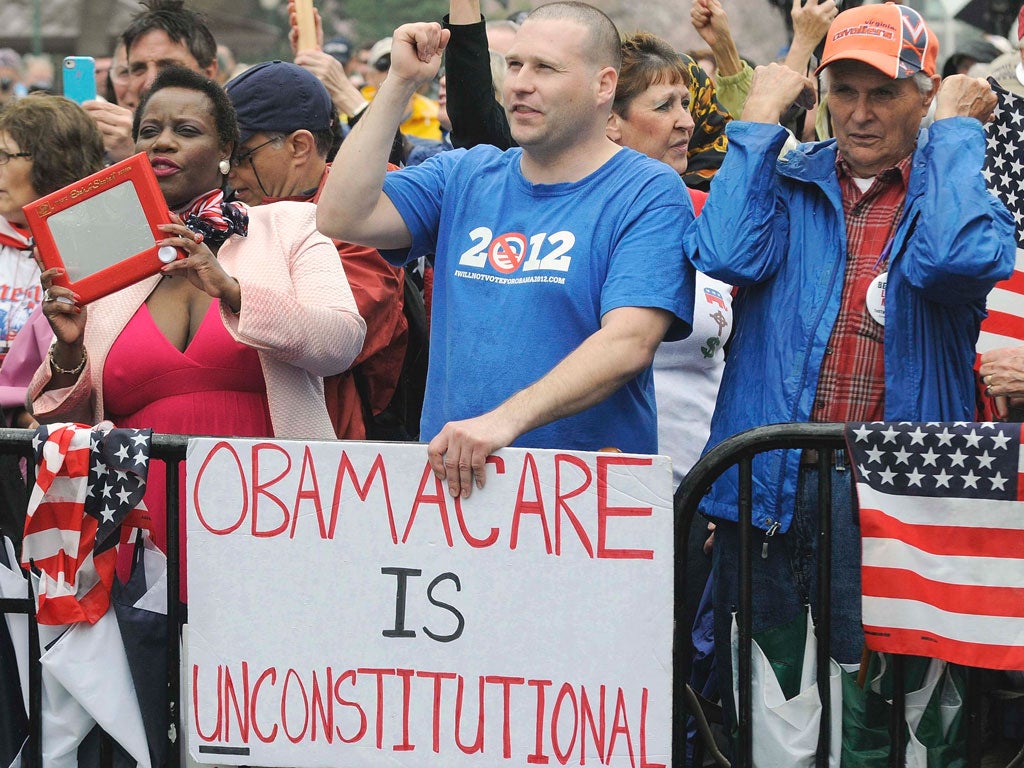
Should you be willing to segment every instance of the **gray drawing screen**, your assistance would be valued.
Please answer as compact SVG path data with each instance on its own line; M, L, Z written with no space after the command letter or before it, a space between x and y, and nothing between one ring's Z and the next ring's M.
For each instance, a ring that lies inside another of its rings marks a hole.
M135 255L154 246L155 240L147 222L142 206L132 183L124 182L47 218L47 222L70 280L74 282Z

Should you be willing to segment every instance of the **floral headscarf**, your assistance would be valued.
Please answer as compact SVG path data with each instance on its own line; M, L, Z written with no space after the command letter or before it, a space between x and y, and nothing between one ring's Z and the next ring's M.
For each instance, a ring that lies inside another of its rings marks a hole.
M727 148L726 126L733 118L717 99L715 85L705 71L689 56L681 55L690 75L691 111L695 124L688 151L688 167L682 178L688 187L705 191L709 188L711 179L721 165Z

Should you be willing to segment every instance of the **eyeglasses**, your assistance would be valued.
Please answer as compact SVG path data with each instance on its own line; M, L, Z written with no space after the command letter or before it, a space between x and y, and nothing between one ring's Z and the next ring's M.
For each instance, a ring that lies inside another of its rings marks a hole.
M236 168L246 161L252 162L251 158L254 153L260 149L274 142L279 140L279 137L274 137L250 149L234 155L231 160L232 166Z
M0 166L5 165L13 158L21 157L26 158L31 157L32 153L24 152L10 153L0 149Z

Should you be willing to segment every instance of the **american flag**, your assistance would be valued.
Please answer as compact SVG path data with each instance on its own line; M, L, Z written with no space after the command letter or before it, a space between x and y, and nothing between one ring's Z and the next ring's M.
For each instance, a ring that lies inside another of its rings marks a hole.
M1016 260L1014 272L1008 279L997 284L988 296L988 316L983 322L977 349L979 354L998 348L1021 345L1024 341L1024 138L1024 98L1004 90L990 80L999 100L993 119L986 125L987 147L983 174L989 189L1003 202L1014 217L1016 225Z
M937 658L965 665L997 669L1024 669L1024 504L1024 458L1021 451L1021 423L849 423L845 437L855 466L862 538L862 615L867 646L872 650Z
M33 440L38 476L30 498L22 554L22 565L39 573L37 619L42 624L67 624L80 621L97 622L108 609L120 526L142 501L146 483L152 430L112 429L108 421L96 428L73 424L56 424L39 427Z

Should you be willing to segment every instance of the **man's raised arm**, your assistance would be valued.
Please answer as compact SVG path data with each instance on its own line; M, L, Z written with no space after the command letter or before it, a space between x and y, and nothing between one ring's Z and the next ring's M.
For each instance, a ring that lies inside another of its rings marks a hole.
M387 78L375 96L370 108L342 144L334 163L334 172L329 175L318 204L317 225L321 232L333 238L380 248L401 248L411 246L411 233L397 210L382 190L391 146L410 99L419 86L436 75L450 33L435 23L415 23L401 26L394 32L391 65Z

